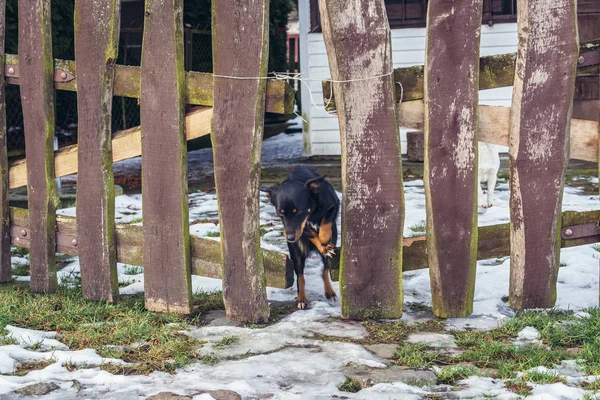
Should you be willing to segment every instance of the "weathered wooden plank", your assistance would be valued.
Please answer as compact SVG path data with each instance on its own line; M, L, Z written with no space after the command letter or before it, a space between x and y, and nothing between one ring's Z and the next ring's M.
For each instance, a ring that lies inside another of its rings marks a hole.
M141 136L141 128L138 126L115 133L112 140L112 161L115 162L142 155ZM185 120L186 128L185 127L186 140L190 140L210 134L212 115L212 107L194 107L187 115ZM77 145L73 145L62 148L55 153L55 173L57 177L78 173L78 155ZM17 187L23 186L27 184L27 176L26 159L22 159L10 165L9 174L9 184L11 189Z
M512 103L509 152L511 199L511 270L509 296L509 304L516 309L553 307L556 300L556 282L558 274L560 254L560 220L564 178L567 165L569 145L569 122L571 115L578 51L575 0L558 0L551 3L541 0L518 0L519 17L518 22L519 43Z
M509 142L510 116L510 107L490 106L485 106L481 105L479 108L479 140L484 142L507 146ZM579 119L571 119L570 124L570 158L587 161L597 162L598 156L598 145L597 134L600 124L596 121L591 121ZM415 129L424 129L424 102L420 100L401 103L399 110L399 125Z
M510 53L483 57L479 58L479 90L483 90L503 87L512 86L514 82L514 77L516 53ZM410 67L398 68L394 70L394 81L402 84L402 101L420 100L424 98L424 66L412 66ZM335 98L335 93L331 95L331 84L327 79L322 82L324 103L329 105L325 108L329 111L336 111ZM600 50L600 40L595 40L582 43L580 47L581 54L585 59L587 55L591 54ZM588 65L587 62L585 66L580 66L577 71L577 76L598 76L598 65ZM397 84L396 91L399 96L401 92L400 85ZM400 102L399 97L395 101Z
M510 223L478 227L478 233L477 260L485 260L505 257L510 255ZM426 241L426 236L418 236L420 237L406 238L403 241L403 272L429 268ZM573 225L596 223L600 220L600 210L581 212L565 211L562 215L562 226L565 227ZM561 248L567 248L595 242L600 240L597 235L596 237L566 240L561 240L560 244ZM332 279L337 281L339 272L339 261L334 258L330 264L332 271ZM336 252L341 251L337 247Z
M54 98L52 56L52 37L50 15L50 0L19 0L19 43L20 71L22 75L29 77L22 82L21 91L25 137L25 143L27 150L28 190L31 225L31 242L30 261L31 289L35 292L52 292L56 290L57 282L56 273L54 228L56 217L55 213L58 202L58 196L55 181L53 153L54 133Z
M479 137L481 141L507 146L509 137L510 107L486 106L479 106ZM570 131L571 158L580 160L596 162L598 153L597 138L596 132L600 126L598 122L576 119L572 119ZM141 155L141 131L139 127L134 127L123 131L117 132L114 136L112 145L113 151L113 163ZM196 107L186 115L186 140L191 140L209 134L212 115L212 108ZM416 129L424 129L424 103L420 100L401 103L399 110L400 125ZM77 173L77 145L65 147L55 153L55 172L58 177ZM9 174L9 188L21 187L27 184L27 177L26 160L22 159L10 165Z
M77 203L78 251L80 260L82 289L84 298L95 300L117 301L119 293L116 260L114 179L112 170L111 123L112 98L115 64L118 48L120 17L120 0L89 1L85 0L75 0L75 55L77 60L79 73L78 86L78 168Z
M221 246L219 242L212 239L191 236L191 256L192 274L204 276L218 279L222 279L223 266L221 254ZM117 262L135 265L143 265L144 245L144 228L139 226L116 224ZM277 288L288 288L294 283L293 267L289 265L290 261L286 254L271 250L262 249L267 286ZM56 234L60 239L56 247L56 251L63 254L78 255L79 251L78 246L73 246L73 240L78 241L76 221L75 217L57 216L57 225ZM10 211L10 217L12 237L10 237L12 245L22 247L29 248L29 237L21 235L21 230L30 228L28 210L12 207ZM69 245L61 247L60 243Z
M239 321L250 322L265 321L270 317L266 294L264 274L264 262L258 250L260 246L259 221L259 194L258 189L260 181L262 137L264 126L264 100L266 89L264 80L239 80L215 76L214 89L214 111L212 139L214 158L214 169L218 200L222 250L224 263L223 293L227 317ZM213 73L224 76L249 77L266 76L268 53L268 0L223 0L212 3ZM231 112L239 109L239 113Z
M5 86L4 75L0 79L0 283L10 281L12 277L10 246L10 225L8 196L9 188L9 172L7 154L7 130L6 117ZM0 0L0 67L4 69L5 57L4 49L5 39L5 12L6 0Z
M185 83L183 33L183 0L147 0L146 6L142 55L141 105L142 145L142 187L144 230L144 277L145 303L148 310L187 313L191 312L192 299L191 290L189 215L187 197L187 150L185 140Z
M185 73L186 79L186 103L195 105L208 106L213 106L213 79L212 74L189 71ZM293 113L294 103L294 90L285 81L273 79L267 79L265 111L280 114L286 114ZM136 66L115 65L114 95L140 99L141 68ZM71 60L54 59L55 73L55 88L60 90L77 91L77 83L76 62ZM20 84L20 74L11 74L7 71L9 67L18 68L19 64L17 55L7 54L7 67L5 74L9 84ZM65 80L60 77L64 71L68 75Z
M383 0L324 0L319 2L324 37L333 79L337 81L357 81L334 83L337 96L342 147L343 214L340 292L343 317L357 319L372 317L397 318L402 315L402 239L404 208L401 162L394 88L390 32ZM375 237L378 245L373 246Z
M427 214L427 245L431 286L433 312L438 317L449 318L464 317L472 314L477 254L477 185L478 75L482 0L437 0L429 3L428 11L425 71L425 159L424 180Z
M222 260L220 243L216 240L191 236L192 274L222 279ZM510 255L510 223L478 227L478 260L484 260L504 257ZM135 265L143 265L143 228L139 226L116 224L117 258L118 262ZM290 260L284 253L262 249L268 287L289 288L294 282L293 271ZM426 235L403 239L403 272L428 268L428 262L426 248ZM29 237L21 235L21 231L30 227L28 210L19 208L10 207L11 245L29 248ZM76 219L72 217L57 216L57 235L63 236L61 243L71 243L70 247L57 245L56 252L65 254L78 255L78 247L72 245L72 239L78 241L76 223ZM600 218L600 210L580 212L563 211L562 227L597 222ZM333 257L330 264L333 281L339 280L339 257ZM561 249L585 244L583 239L561 240ZM336 248L336 256L340 254L340 248Z

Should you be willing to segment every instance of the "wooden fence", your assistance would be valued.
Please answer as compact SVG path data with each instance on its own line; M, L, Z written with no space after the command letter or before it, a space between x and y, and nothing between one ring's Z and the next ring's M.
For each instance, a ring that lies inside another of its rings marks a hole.
M294 95L285 82L257 78L267 76L268 2L221 0L213 4L214 75L184 71L183 52L182 2L147 0L141 67L115 65L119 30L119 0L75 1L75 60L54 60L51 53L50 0L19 0L19 55L3 55L5 83L21 85L27 152L25 160L7 165L4 84L0 84L0 283L11 280L10 244L30 248L31 288L38 293L56 290L55 252L80 255L83 293L87 299L117 301L116 261L144 265L146 307L155 311L191 312L191 273L222 278L227 317L242 321L265 321L269 316L265 286L290 287L294 279L290 260L282 253L260 250L258 189L264 112L291 113ZM598 74L598 63L586 59L600 44L587 44L579 56L576 35L574 0L558 0L548 9L542 0L519 0L519 50L516 55L479 58L481 0L441 0L430 2L425 67L392 70L390 34L383 0L320 0L323 30L334 84L325 84L325 99L333 98L328 109L338 112L342 137L343 219L340 277L343 316L353 318L402 316L402 270L430 268L434 314L443 317L466 316L472 312L476 260L511 255L510 305L516 308L551 307L555 300L560 247L600 241L600 212L560 213L570 135L571 157L598 162L598 121L570 120L575 74ZM190 237L187 198L187 161L185 141L211 133L222 242ZM510 146L511 224L477 228L477 139ZM426 130L427 237L402 239L404 206L398 125ZM142 154L144 227L115 225L112 163ZM54 89L77 91L79 112L79 144L53 152ZM111 135L111 104L113 95L137 98L141 101L141 126ZM54 177L78 173L77 218L56 217L57 195ZM515 85L512 108L478 106L478 89ZM28 184L29 210L8 208L7 190ZM186 103L199 106L185 114ZM0 24L0 43L4 40L4 26Z
M116 261L145 265L145 301L148 309L159 311L191 312L191 272L224 279L224 294L228 317L249 321L267 320L266 286L289 287L294 280L285 254L260 250L258 192L264 112L292 113L294 93L285 81L266 80L268 10L264 4L247 8L233 1L220 1L215 7L214 33L218 40L214 55L215 75L184 71L182 1L147 1L141 67L116 65L120 20L119 0L75 1L75 60L53 60L49 0L19 0L19 55L1 55L6 83L21 85L27 151L26 158L10 166L7 162L4 82L0 82L0 215L0 283L11 280L10 244L30 248L31 289L36 292L53 292L57 286L55 252L80 255L82 286L84 298L114 302L118 299ZM189 236L186 140L212 134L219 198L221 243ZM144 228L115 225L113 162L142 155ZM79 120L78 144L54 152L54 89L77 91ZM111 134L112 95L139 98L142 126ZM58 198L54 177L78 173L77 218L56 217ZM28 185L29 210L8 208L8 189ZM242 38L229 34L234 27L247 29ZM0 21L4 21L5 1L0 1ZM0 24L0 46L3 52L4 24ZM186 113L186 104L199 106ZM218 78L222 75L252 79Z
M320 0L324 36L334 83L324 82L324 99L330 110L338 112L342 142L342 164L357 166L362 171L388 165L395 169L399 162L399 154L372 153L381 139L372 136L371 126L383 110L398 117L398 125L425 130L425 181L427 216L427 237L404 240L403 265L391 256L376 267L355 264L351 249L341 247L340 272L342 312L346 317L372 313L373 304L378 303L378 281L398 282L401 271L426 267L430 269L433 312L439 317L462 317L472 313L476 259L511 255L509 303L515 309L549 307L555 304L560 247L600 241L598 212L561 214L565 170L569 157L574 158L598 162L598 121L571 120L575 75L598 75L598 42L583 44L580 55L577 37L575 0L561 0L550 3L538 0L518 0L518 50L516 54L479 58L479 48L482 1L478 0L438 0L429 3L425 66L391 70L391 52L389 48L389 28L371 29L385 24L383 1L364 1ZM365 260L380 260L379 255L397 251L395 243L380 242L381 226L390 222L377 219L382 215L393 216L393 226L403 219L402 210L389 213L391 206L402 207L394 190L383 201L373 200L382 188L379 177L362 176L357 184L346 170L343 176L345 187L342 242L345 247L351 237ZM509 146L511 205L511 224L477 228L477 140ZM478 106L478 90L514 85L512 108ZM377 201L379 216L362 215L360 224L353 218L354 206L362 207L371 200ZM403 96L396 112L388 99L394 82L402 84ZM367 91L369 101L348 98L359 91L365 93L366 81L375 93ZM378 309L382 317L397 317L401 311L399 307L395 310ZM356 68L361 64L381 66L378 71ZM386 125L389 134L397 135L394 123ZM365 280L372 273L378 273L377 279Z

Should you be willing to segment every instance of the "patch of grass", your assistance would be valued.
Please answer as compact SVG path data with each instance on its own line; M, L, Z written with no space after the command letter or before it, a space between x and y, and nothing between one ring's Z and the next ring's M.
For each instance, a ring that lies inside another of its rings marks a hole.
M221 291L216 291L208 292L202 291L198 291L193 294L193 304L198 312L205 312L215 310L223 310L224 308L223 296Z
M200 362L201 362L208 365L215 365L220 362L221 359L217 356L212 354L206 354L208 355L203 355L198 358Z
M355 393L361 390L362 386L360 382L353 378L346 378L346 379L342 385L338 388L341 391L346 392Z
M239 338L235 336L225 336L227 337L223 337L219 342L218 341L215 345L216 348L223 348L226 346L231 345L239 341Z
M84 300L80 289L70 289L60 286L57 293L41 295L35 294L26 289L18 289L10 291L0 292L0 329L8 324L31 329L61 332L61 341L74 350L89 348L96 349L101 356L119 358L133 364L127 368L113 364L103 367L108 370L115 370L125 373L147 374L154 371L174 372L176 368L187 365L195 359L196 351L202 344L189 336L180 333L188 324L197 322L196 317L170 313L153 313L144 309L144 296L123 296L118 304ZM132 347L127 353L107 348L106 344L118 346L128 346L137 342L147 342L150 346L142 347Z
M11 255L16 256L24 257L28 257L30 252L28 248L12 246L10 251Z
M14 345L18 344L18 341L11 337L6 336L2 336L2 332L0 332L0 346Z
M144 272L144 271L143 267L139 266L129 265L125 267L124 272L125 275L138 275Z
M431 366L437 361L441 359L439 352L435 350L430 350L427 345L423 344L402 343L399 347L395 354L395 359L394 363L397 365L404 366L411 368L425 368Z
M527 396L533 391L532 387L521 381L510 381L512 382L507 382L505 386L508 390L519 395L520 396Z
M421 234L425 232L426 231L426 227L425 224L416 224L408 228L415 234Z
M600 252L600 244L595 244L592 246L595 251Z
M220 232L218 231L209 231L211 232L207 232L205 236L208 237L220 237Z
M478 367L493 368L498 369L498 376L503 379L513 378L517 371L524 371L539 366L551 367L562 360L569 358L566 352L559 349L554 350L539 346L526 346L518 347L508 343L493 341L484 341L464 351L456 357L456 361L469 362L473 363Z
M76 289L81 287L81 277L79 272L72 271L67 275L62 276L62 277L59 283L59 288L63 290L67 290Z
M443 332L445 327L444 321L439 319L433 319L413 324L409 324L401 321L389 322L363 321L362 324L369 333L368 337L357 342L362 344L379 343L398 343L406 338L411 333L422 331L433 332Z
M587 384L583 387L587 390L596 391L600 391L600 379L597 379Z
M365 327L369 334L366 340L370 343L397 343L406 338L407 335L415 331L413 327L406 323L399 321L388 323L382 323L371 321L365 321L361 323Z
M127 223L131 225L138 223L142 223L143 222L143 218L141 217L136 217L138 218L133 218Z
M529 371L522 374L520 378L524 381L531 382L541 384L550 384L559 382L566 383L565 379L563 378L557 373L553 371Z
M29 264L27 264L19 262L13 262L12 265L12 275L15 276L29 276L30 272L30 268Z
M271 231L261 226L260 229L260 235L261 237L265 235L267 233Z
M437 374L440 383L454 385L457 381L468 378L470 376L475 375L479 373L478 369L472 366L464 366L458 365L456 366L446 367L441 369Z
M600 393L596 392L592 392L594 393L584 393L583 399L586 400L600 400Z
M426 305L421 303L412 302L406 304L410 309L411 311L416 312L431 312L432 310L431 306Z
M37 370L41 370L54 363L56 361L43 360L38 361L22 363L17 366L16 371L11 375L20 376L26 376L29 372Z

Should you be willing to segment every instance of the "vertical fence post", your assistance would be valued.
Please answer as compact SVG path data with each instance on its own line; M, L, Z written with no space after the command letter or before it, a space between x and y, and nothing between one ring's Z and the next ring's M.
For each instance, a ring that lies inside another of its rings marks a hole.
M246 80L214 76L214 110L212 139L214 156L214 169L218 200L224 270L223 277L223 293L227 317L235 320L251 322L267 320L269 315L263 262L260 246L259 221L259 186L261 170L261 155L265 105L266 81L255 77L266 77L268 56L268 26L269 12L267 0L219 0L212 4L213 72L218 75L251 78Z
M9 282L12 278L10 247L10 223L8 198L9 184L9 172L7 154L7 135L6 114L5 91L5 83L4 74L1 74L0 79L0 282ZM6 0L0 0L0 67L3 71L5 63L5 54L4 50L5 42L5 16Z
M191 312L191 281L189 219L187 196L187 151L184 130L185 84L183 31L183 0L147 0L146 5L142 55L141 102L142 154L142 180L144 243L145 302L147 308L154 311L165 311L187 313Z
M120 14L120 2L116 0L93 1L85 0L75 0L75 50L77 66L78 106L78 160L77 213L78 251L81 267L82 290L85 299L115 301L118 297L118 284L116 264L114 181L112 168L111 117L113 86L118 45Z
M558 0L551 2L540 0L518 0L518 29L519 39L511 113L510 143L509 147L511 202L511 265L509 303L511 307L519 309L540 307L545 308L553 307L556 299L556 284L559 267L560 247L561 209L565 170L568 162L569 132L578 49L575 0Z
M20 83L27 157L28 185L28 204L30 211L30 261L31 289L35 292L54 292L57 286L55 249L56 245L55 231L56 219L56 208L59 202L55 179L53 146L55 125L54 112L54 69L52 53L52 38L50 8L50 0L19 0L19 67L22 78Z
M438 317L463 317L472 313L477 257L477 153L479 58L482 0L432 0L429 4L427 20L427 36L425 68L425 167L424 177L426 196L428 261L430 269L433 312Z
M402 313L402 239L404 206L399 135L393 74L390 30L383 0L321 0L319 4L323 31L332 78L338 81L353 81L334 83L342 145L343 213L340 286L343 317L358 319L373 317L398 318Z

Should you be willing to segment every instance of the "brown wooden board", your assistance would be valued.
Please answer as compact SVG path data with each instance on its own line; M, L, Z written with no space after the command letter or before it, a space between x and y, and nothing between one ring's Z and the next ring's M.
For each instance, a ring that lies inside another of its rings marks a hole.
M223 277L221 246L219 242L208 238L190 236L192 274L219 279ZM144 251L144 228L139 226L116 224L117 262L135 265L143 265ZM267 286L277 288L288 288L294 283L293 268L286 254L271 250L262 249ZM57 216L57 228L56 233L57 241L56 252L73 255L79 255L76 217ZM30 248L29 235L30 227L28 210L12 207L10 211L10 229L12 245L26 248Z
M9 172L7 154L7 137L6 114L5 91L5 86L4 75L0 79L0 283L10 281L12 277L10 246L10 230L9 207L8 197L9 177ZM0 68L4 68L5 56L4 52L5 34L5 12L6 0L0 0Z
M511 53L483 57L479 58L479 90L512 86L514 82L514 77L516 53ZM424 99L424 66L399 67L394 70L394 79L396 83L397 102ZM600 49L600 39L580 43L580 53L585 61L578 68L577 73L578 77L592 76L597 78L598 72L598 64L594 61L587 60L598 59L594 56ZM326 111L336 111L335 98L335 93L331 94L331 83L328 79L322 82L324 103L327 104Z
M510 107L479 105L479 140L484 142L506 146L509 145ZM591 121L573 118L570 122L570 158L587 161L597 162L598 154L598 141L597 135L599 124L597 121ZM415 129L424 129L424 102L420 100L401 103L399 109L399 120L401 126L409 127Z
M219 215L224 266L223 292L227 318L247 322L266 321L270 315L267 301L263 260L260 253L259 212L259 186L260 180L262 137L264 128L265 80L250 79L242 80L220 77L214 77L214 110L212 138L214 158L214 169L219 207ZM221 0L212 4L213 70L215 74L238 77L253 77L266 76L268 56L268 1L230 0Z
M479 106L479 137L481 141L508 146L509 137L510 113L510 107L488 106ZM588 161L597 162L598 152L597 132L600 124L596 121L589 121L573 118L571 122L570 135L570 158ZM141 155L141 130L139 126L114 133L112 144L114 162ZM195 107L188 111L186 118L186 137L187 141L209 134L211 129L212 107ZM400 125L418 129L424 129L424 103L420 100L401 103L399 107L399 117ZM57 177L73 174L78 172L77 145L73 145L62 148L55 153L55 173ZM10 164L9 175L9 189L27 185L27 178L26 159L21 159Z
M484 226L478 228L478 243L477 260L485 260L502 258L510 255L510 223L496 225ZM426 241L426 236L419 236L403 239L403 272L428 268L428 259ZM570 226L574 226L596 224L600 219L600 210L595 211L579 212L567 211L563 212L562 217L563 230ZM600 242L600 234L591 237L568 239L564 239L560 241L561 248L580 246L585 244ZM337 281L339 273L339 260L334 257L330 264L333 280ZM341 250L336 247L336 253Z
M518 24L519 43L512 103L509 154L511 198L511 266L509 304L516 309L553 307L556 299L556 282L559 268L562 195L569 148L569 123L571 112L578 53L575 0L558 0L551 3L541 0L518 0L519 17Z
M139 126L131 128L113 133L112 144L112 161L115 162L139 156L141 155L142 148L141 143L141 128ZM187 141L210 134L212 115L212 107L194 107L188 111L185 121L186 126L185 131ZM78 145L70 145L62 148L55 152L55 173L57 177L73 174L78 172ZM9 171L9 185L10 189L22 186L27 184L27 178L26 159L22 159L11 164Z
M392 63L391 37L383 0L324 0L319 3L324 38L333 80L339 81L358 80L354 82L333 83L337 101L341 140L343 195L343 214L340 285L342 314L344 318L360 319L373 317L398 318L402 313L402 239L404 212L402 173Z
M268 79L267 84L265 106L265 111L280 114L286 114L293 113L294 105L294 90L286 81L274 79ZM194 105L213 106L213 95L212 91L213 81L212 74L192 71L186 71L186 103ZM115 65L114 95L135 98L140 98L141 68L136 66ZM59 90L72 91L77 91L77 83L76 62L71 60L54 59L55 72L54 76L55 88ZM20 84L19 64L17 55L8 54L6 60L5 76L8 83L16 85ZM12 74L8 73L11 67L16 71ZM63 73L67 74L64 78Z
M187 152L185 138L185 84L182 13L184 4L181 0L147 0L146 5L142 56L141 105L142 149L142 186L144 233L144 269L145 303L148 310L187 313L191 312L191 284L189 218L187 198Z
M106 0L91 2L87 0L75 0L75 54L79 73L78 86L78 170L77 201L78 251L80 260L82 289L84 298L95 300L117 301L119 292L116 260L114 182L112 167L112 157L111 116L115 63L117 57L120 17L120 2L116 0Z
M477 254L477 183L478 71L482 1L478 0L440 0L429 3L425 68L425 159L424 182L426 197L428 239L427 243L430 273L433 311L437 317L464 317L472 314Z
M50 15L50 0L19 0L19 59L20 73L28 78L22 80L21 91L25 138L27 153L28 191L31 225L30 239L31 243L30 258L31 289L35 292L54 292L57 285L55 247L55 234L56 208L58 204L58 196L55 182L53 150L54 136L54 104L52 38Z

